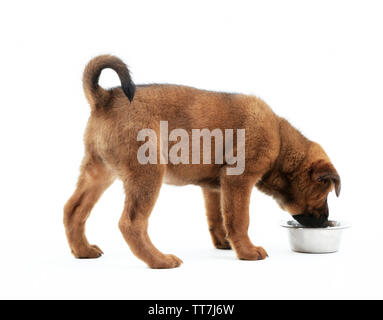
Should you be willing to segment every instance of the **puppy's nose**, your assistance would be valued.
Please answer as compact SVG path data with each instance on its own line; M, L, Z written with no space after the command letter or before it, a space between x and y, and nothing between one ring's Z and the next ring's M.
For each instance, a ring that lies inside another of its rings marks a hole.
M297 221L304 226L309 227L317 228L326 227L328 226L328 215L322 215L318 217L312 214L306 213L302 213L304 214L293 215L293 218Z

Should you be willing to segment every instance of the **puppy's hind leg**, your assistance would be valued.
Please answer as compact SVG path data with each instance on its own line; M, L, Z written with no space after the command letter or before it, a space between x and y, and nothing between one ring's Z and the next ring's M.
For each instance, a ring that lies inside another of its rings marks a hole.
M151 212L158 197L162 182L164 172L164 168L157 166L149 166L140 172L136 171L125 179L124 184L126 195L125 205L123 213L119 222L119 226L124 238L132 251L138 258L142 260L151 268L161 269L166 268L174 268L180 266L182 261L174 255L168 254L164 254L157 249L152 243L148 234L148 220Z
M221 208L221 195L219 191L214 191L206 188L202 188L204 198L209 229L213 244L218 249L231 249L230 243L226 238L226 231L224 225L222 213Z
M77 258L96 258L102 255L102 251L95 245L90 245L85 235L85 224L94 205L102 194L111 184L115 178L111 172L98 157L92 157L86 154L81 169L81 173L77 183L77 187L74 193L64 206L64 224L69 245L73 254Z

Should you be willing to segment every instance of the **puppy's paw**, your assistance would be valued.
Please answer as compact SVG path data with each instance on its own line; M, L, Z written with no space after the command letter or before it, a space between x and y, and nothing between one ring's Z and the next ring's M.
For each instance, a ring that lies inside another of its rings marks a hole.
M216 249L220 249L227 250L233 249L232 248L230 244L229 241L225 240L224 241L220 241L214 242L214 245Z
M100 257L103 253L101 249L96 245L89 245L88 247L80 248L82 249L74 250L72 248L72 252L75 257L81 259L87 259L96 258Z
M237 253L239 259L244 260L262 260L269 256L268 255L264 248L259 246L259 247L254 246L252 247L251 247L246 250L240 251L242 252Z
M174 255L170 254L165 254L160 258L162 259L157 259L154 261L148 264L149 267L155 269L165 269L176 268L180 266L183 262L183 261Z
M227 239L226 236L226 232L221 229L219 232L214 229L215 228L210 228L209 230L210 232L212 241L215 248L220 249L230 249L232 248L230 243Z

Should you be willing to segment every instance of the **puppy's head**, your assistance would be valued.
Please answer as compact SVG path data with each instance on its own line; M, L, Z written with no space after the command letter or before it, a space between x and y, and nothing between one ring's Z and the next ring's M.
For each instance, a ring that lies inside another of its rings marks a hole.
M322 148L317 143L311 143L309 148L301 164L291 172L286 166L281 170L274 170L258 183L258 187L275 198L281 208L287 211L300 223L305 226L312 227L323 227L327 226L328 222L329 211L327 203L327 199L328 193L335 188L336 195L339 196L341 187L340 177Z

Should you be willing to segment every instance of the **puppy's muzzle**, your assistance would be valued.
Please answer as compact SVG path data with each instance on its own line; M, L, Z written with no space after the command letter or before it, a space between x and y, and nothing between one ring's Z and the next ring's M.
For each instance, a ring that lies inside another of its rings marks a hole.
M297 221L304 226L309 227L318 228L323 227L327 227L328 225L328 220L329 212L327 202L327 200L325 204L322 208L318 209L319 213L315 214L312 212L305 212L301 214L293 215L293 218Z

